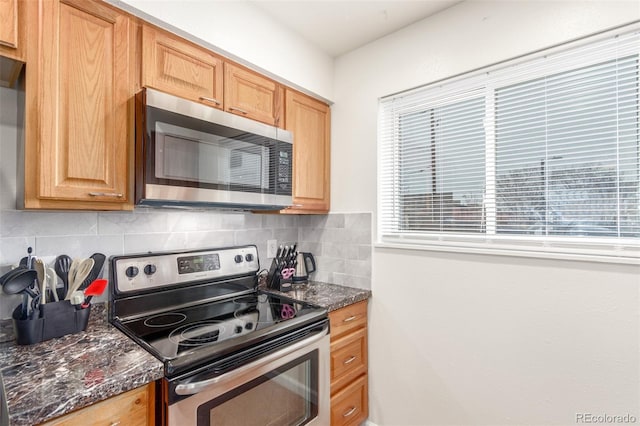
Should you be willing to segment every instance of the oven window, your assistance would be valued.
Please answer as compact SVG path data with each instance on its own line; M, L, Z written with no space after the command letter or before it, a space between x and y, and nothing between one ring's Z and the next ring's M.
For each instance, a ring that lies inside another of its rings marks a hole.
M237 425L250 426L260 426L273 425L284 426L305 425L317 416L318 410L318 351L316 350L281 367L255 379L215 399L200 405L197 410L197 426Z

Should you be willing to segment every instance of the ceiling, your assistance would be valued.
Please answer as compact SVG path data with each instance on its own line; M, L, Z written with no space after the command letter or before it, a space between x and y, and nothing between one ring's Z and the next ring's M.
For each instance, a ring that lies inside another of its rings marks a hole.
M363 0L253 0L249 2L278 22L301 36L334 58L350 51L445 9L461 1L459 0L397 0L393 1Z

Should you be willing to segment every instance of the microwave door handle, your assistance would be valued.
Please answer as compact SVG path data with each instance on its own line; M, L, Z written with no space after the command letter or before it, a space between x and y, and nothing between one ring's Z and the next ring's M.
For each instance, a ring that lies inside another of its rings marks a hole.
M191 395L199 393L207 387L218 383L224 381L233 379L244 374L248 371L259 368L290 354L294 353L324 338L327 334L326 328L321 332L266 356L261 358L256 361L223 374L217 377L197 382L177 385L175 389L176 394L181 395Z

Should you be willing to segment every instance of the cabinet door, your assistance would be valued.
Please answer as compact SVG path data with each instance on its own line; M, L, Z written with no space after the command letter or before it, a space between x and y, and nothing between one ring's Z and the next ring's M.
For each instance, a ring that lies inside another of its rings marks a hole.
M17 79L23 66L24 58L24 51L25 31L27 26L24 22L24 0L0 0L0 86L7 87L12 87Z
M368 372L367 328L363 327L331 343L331 387L332 393L340 389L361 375Z
M325 213L329 211L330 205L330 110L328 105L300 93L290 90L286 90L286 129L293 133L294 147L293 178L293 207L281 212L286 213Z
M113 397L82 409L76 411L43 424L40 426L83 426L116 425L143 426L154 425L154 392L153 383Z
M368 416L368 376L365 374L331 397L331 426L353 426L360 425Z
M166 32L143 24L142 35L143 54L142 65L142 84L178 96L222 109L223 105L223 60L206 50Z
M0 22L2 22L2 26L0 26L0 45L15 49L18 47L18 0L0 0Z
M225 92L224 110L229 112L268 124L282 127L281 122L283 106L282 101L284 89L272 80L243 68L225 62Z
M25 208L104 209L131 209L131 151L133 147L133 96L134 84L132 52L132 24L129 17L101 2L85 0L40 0L39 19L41 26L37 46L29 45L29 72L27 76L27 125L25 151Z

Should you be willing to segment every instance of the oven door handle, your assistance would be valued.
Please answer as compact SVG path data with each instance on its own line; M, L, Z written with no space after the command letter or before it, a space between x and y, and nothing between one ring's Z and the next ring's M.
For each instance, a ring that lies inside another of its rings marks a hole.
M321 332L305 339L288 346L280 350L263 357L256 361L233 370L229 372L213 378L196 382L176 385L175 389L175 393L179 395L191 395L199 393L207 387L218 383L222 381L231 380L246 373L247 371L259 368L272 362L302 349L307 346L311 345L324 338L328 333L326 326Z

